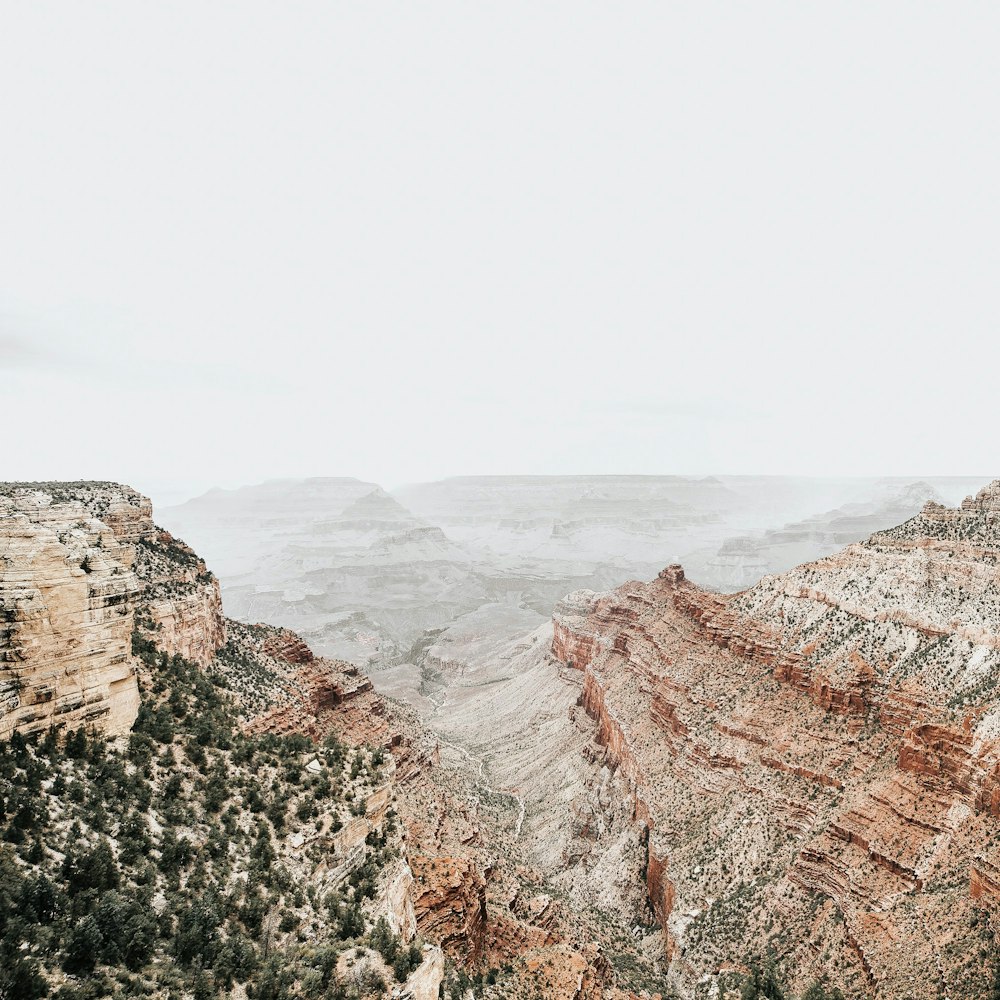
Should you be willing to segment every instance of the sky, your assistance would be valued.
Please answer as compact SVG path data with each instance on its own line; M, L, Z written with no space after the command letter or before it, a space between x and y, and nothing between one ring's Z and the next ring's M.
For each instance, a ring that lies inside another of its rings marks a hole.
M1000 139L1000 7L985 3L668 3L454 3L0 2L0 389L6 424L2 479L120 479L168 499L275 477L350 475L389 486L468 473L758 473L818 475L1000 475L996 444Z

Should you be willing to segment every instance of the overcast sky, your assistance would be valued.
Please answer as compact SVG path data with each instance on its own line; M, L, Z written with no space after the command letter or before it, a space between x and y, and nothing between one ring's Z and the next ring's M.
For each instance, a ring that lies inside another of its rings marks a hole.
M5 427L2 478L118 478L165 495L288 475L354 475L388 485L465 473L670 472L1000 475L997 445L1000 123L1000 11L994 3L527 3L103 3L0 0L0 359Z

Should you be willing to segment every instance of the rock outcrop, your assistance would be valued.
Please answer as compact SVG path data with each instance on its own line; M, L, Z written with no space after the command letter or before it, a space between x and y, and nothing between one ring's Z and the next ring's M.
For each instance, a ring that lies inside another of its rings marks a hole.
M150 500L118 483L0 483L0 666L0 739L16 730L27 733L54 726L61 728L89 724L111 734L129 730L138 711L139 695L131 646L133 631L155 639L158 647L207 667L226 638L218 585L201 560L185 545L154 525Z
M992 905L998 897L1000 727L1000 482L952 510L931 502L911 521L733 596L701 591L674 565L649 584L628 583L610 595L578 597L556 612L553 655L583 673L582 706L595 721L599 743L630 787L648 846L645 886L676 984L685 990L720 981L735 953L764 955L770 947L783 957L787 978L798 988L828 976L853 996L984 997L989 974L978 936L973 941L974 907Z
M140 584L133 570L133 551L79 501L69 497L54 503L51 495L40 491L4 489L0 501L0 740L15 732L30 733L50 727L92 725L112 733L128 731L138 711L139 695L130 645ZM113 519L131 538L136 521L119 504L109 507Z
M141 596L142 613L138 620L140 630L161 648L207 667L226 640L226 633L219 584L200 558L186 545L165 531L156 529L150 536L140 539L137 545L137 574L145 586Z

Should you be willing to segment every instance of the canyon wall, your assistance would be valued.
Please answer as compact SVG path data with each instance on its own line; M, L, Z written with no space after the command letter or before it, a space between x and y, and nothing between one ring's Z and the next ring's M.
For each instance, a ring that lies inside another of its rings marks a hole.
M157 529L136 544L136 568L139 579L145 585L140 600L142 610L137 619L137 628L161 649L184 657L206 668L214 659L217 649L226 643L226 630L219 585L202 560L186 545L165 531Z
M52 505L47 497L0 494L0 740L14 732L31 733L54 725L75 727L90 723L112 734L129 730L140 704L131 648L135 603L141 587L132 567L133 554L129 546L121 544L110 527L95 518L76 500Z
M998 900L1000 725L1000 484L992 485L954 510L930 503L911 521L732 596L702 591L672 565L650 584L629 583L609 595L574 595L555 611L552 653L584 676L580 703L597 725L597 738L633 791L649 848L644 880L651 908L662 929L672 980L691 996L720 984L734 960L775 952L796 989L827 976L852 996L985 997L993 945L981 941L975 910Z
M131 647L133 630L154 639L160 648L207 666L226 639L218 585L203 563L188 547L154 525L150 501L130 488L110 483L0 484L0 739L16 730L28 734L51 726L74 728L84 723L114 734L129 730L140 705L135 663Z

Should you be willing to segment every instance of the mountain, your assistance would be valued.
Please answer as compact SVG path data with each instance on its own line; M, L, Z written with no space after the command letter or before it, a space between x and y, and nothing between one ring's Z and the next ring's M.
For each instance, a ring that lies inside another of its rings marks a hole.
M166 523L220 558L225 605L231 615L245 621L263 620L300 631L318 651L374 668L401 660L424 630L455 614L471 610L488 598L469 555L439 528L415 516L376 485L348 478L265 483L235 491L214 491L186 504L162 512Z
M502 604L546 617L565 593L581 588L604 590L630 577L646 578L668 562L684 560L694 578L727 591L748 585L752 572L786 570L796 559L833 552L844 541L863 537L857 511L875 511L865 522L870 529L889 526L915 510L885 500L902 482L764 477L596 476L462 477L400 488L390 495L374 484L343 478L272 481L235 490L216 490L158 514L171 533L189 540L218 573L228 614L244 622L260 621L297 630L320 654L343 658L375 672L418 661L431 636L479 608ZM941 497L955 496L959 481L928 480ZM817 512L839 508L848 522L829 526ZM781 541L788 531L806 541Z
M273 480L232 490L214 489L181 505L162 508L158 515L164 524L180 537L186 538L211 564L222 580L251 571L258 560L275 551L279 551L289 537L296 535L302 524L324 519L341 512L356 500L376 489L376 485L351 478L328 477L299 480Z
M401 488L394 493L412 510L448 531L450 535L474 550L488 552L512 565L562 563L580 573L602 562L657 562L657 549L672 551L679 537L692 538L707 526L720 523L740 505L739 497L714 478L696 479L672 476L531 476L523 477L462 477Z
M418 518L376 486L338 512L299 521L287 533L280 547L258 559L249 573L227 579L223 595L232 614L245 620L264 620L295 628L319 651L373 667L401 660L424 630L453 615L473 609L486 599L486 591L467 552L450 540L441 529Z

